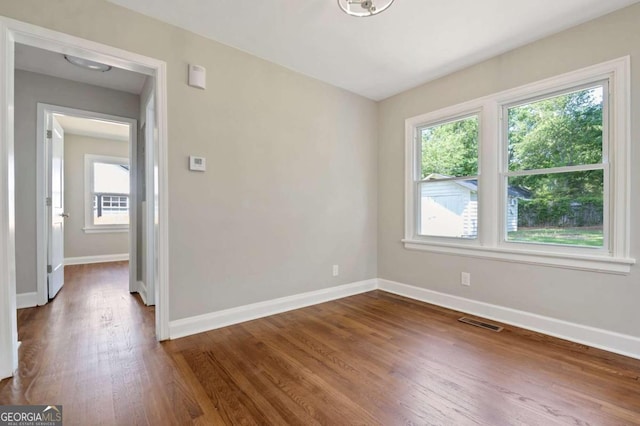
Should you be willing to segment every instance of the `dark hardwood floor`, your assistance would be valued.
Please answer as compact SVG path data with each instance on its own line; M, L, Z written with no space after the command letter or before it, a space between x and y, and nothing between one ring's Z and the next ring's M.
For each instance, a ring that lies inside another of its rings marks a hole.
M52 303L40 308L19 310L20 368L16 377L0 382L0 403L63 404L64 425L266 424L337 425L358 424L481 425L619 425L640 424L640 361L507 326L500 334L459 323L459 313L376 291L160 344L154 339L154 311L127 291L127 263L115 263L66 267L66 286Z

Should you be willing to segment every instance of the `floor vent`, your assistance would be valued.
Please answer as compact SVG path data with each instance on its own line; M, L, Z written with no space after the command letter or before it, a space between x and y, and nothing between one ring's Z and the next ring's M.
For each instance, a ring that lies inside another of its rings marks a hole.
M499 332L503 330L503 327L488 323L481 321L475 320L467 317L463 317L458 320L458 321L475 326L486 329L496 332Z

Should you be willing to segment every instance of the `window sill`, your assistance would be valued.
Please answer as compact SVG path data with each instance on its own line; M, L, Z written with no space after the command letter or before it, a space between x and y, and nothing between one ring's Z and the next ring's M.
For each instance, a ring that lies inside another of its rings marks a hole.
M125 233L129 232L129 228L128 226L126 227L121 227L89 228L83 228L84 232L89 234L94 233Z
M586 271L619 274L629 274L632 265L636 263L635 259L629 258L617 258L606 256L594 256L545 252L519 249L475 246L465 246L454 244L441 244L417 240L403 239L405 249L417 250L502 261L516 263L521 263Z

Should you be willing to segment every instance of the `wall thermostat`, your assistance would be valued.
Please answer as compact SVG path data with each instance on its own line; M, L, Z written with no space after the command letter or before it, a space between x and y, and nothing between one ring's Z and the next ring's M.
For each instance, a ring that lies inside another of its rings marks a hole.
M204 172L206 169L206 159L203 157L194 156L190 156L189 159L189 169L192 171L200 171Z

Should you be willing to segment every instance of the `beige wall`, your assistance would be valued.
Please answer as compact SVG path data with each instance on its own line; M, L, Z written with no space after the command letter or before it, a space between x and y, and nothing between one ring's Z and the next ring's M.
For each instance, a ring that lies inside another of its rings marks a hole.
M0 14L161 59L168 63L170 230L170 296L172 320L255 302L369 278L379 277L640 337L640 274L636 265L628 277L410 251L403 249L403 168L404 120L408 117L628 54L632 55L632 118L640 112L640 5L636 5L495 58L381 102L377 104L238 51L99 0L58 0L45 3L35 0L0 3ZM206 92L186 86L186 64L192 62L207 67L208 83ZM640 121L632 119L632 193L638 194L640 154L636 143L640 138ZM185 164L190 153L207 157L207 173L190 173ZM640 231L635 219L632 223L632 256L639 257ZM459 285L460 270L473 273L470 289ZM640 215L640 197L633 197L632 218ZM331 278L331 264L341 264L341 277Z
M129 253L129 232L107 233L85 233L83 229L85 225L84 221L85 159L85 154L100 155L129 158L129 144L126 142L95 138L65 133L64 146L65 209L71 216L65 221L64 244L64 257L66 258Z
M640 215L640 151L638 144L640 136L640 4L638 4L524 47L385 100L379 104L378 247L378 273L379 277L442 292L640 337L640 269L635 265L628 276L621 276L486 260L405 250L400 241L404 236L404 122L407 118L527 83L626 55L632 56L632 97L631 126L632 184L631 239L632 257L640 258L640 229L637 219ZM460 271L472 272L472 286L467 288L460 285Z
M15 159L16 181L16 286L18 294L33 292L37 290L36 259L36 147L37 103L45 103L137 119L139 112L139 96L24 71L16 70L15 75Z
M376 175L377 154L376 103L234 49L100 0L24 0L0 3L2 15L164 60L168 67L169 184L170 248L170 320L376 277ZM194 63L207 67L207 91L186 86L187 63ZM187 157L191 154L207 157L207 173L188 172ZM331 265L340 264L340 277L333 278Z

